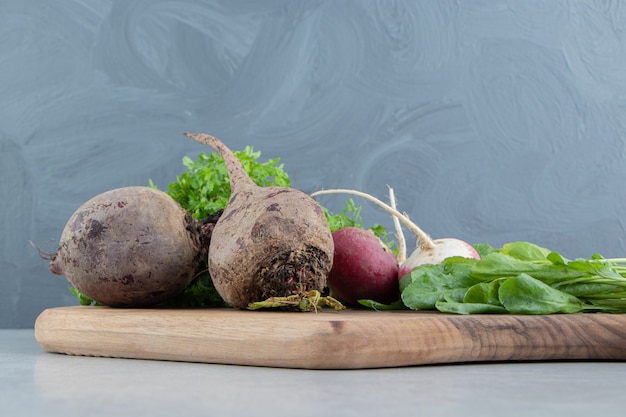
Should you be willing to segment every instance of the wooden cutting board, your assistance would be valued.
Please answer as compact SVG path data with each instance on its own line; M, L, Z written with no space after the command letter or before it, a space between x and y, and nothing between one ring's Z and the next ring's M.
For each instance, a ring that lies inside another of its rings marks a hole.
M451 363L495 361L590 360L626 360L626 315L581 314L535 316L507 315L451 315L435 312L351 310L339 312L330 310L314 313L267 311L244 311L228 309L116 309L104 307L55 307L42 312L35 323L35 339L45 351L78 355L313 369L353 369Z

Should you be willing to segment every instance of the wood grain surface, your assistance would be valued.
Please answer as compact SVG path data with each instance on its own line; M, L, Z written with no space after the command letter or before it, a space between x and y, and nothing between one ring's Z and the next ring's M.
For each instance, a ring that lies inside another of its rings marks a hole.
M509 315L449 315L436 312L351 310L339 312L328 310L316 313L265 311L244 311L228 309L115 309L104 307L54 307L43 311L35 322L35 339L44 350L62 354L295 368L318 369L354 369L452 363L496 361L589 360L626 360L626 315L583 314L533 316Z

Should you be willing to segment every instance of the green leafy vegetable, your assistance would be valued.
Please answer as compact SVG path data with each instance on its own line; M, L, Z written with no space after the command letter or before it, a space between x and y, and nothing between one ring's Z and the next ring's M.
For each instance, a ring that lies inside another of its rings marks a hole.
M497 249L488 244L482 243L477 243L479 244L474 244L472 245L477 252L481 258L489 254L490 253L495 252L498 250Z
M95 306L100 305L100 304L88 297L83 294L74 287L69 287L69 291L76 297L79 302L80 306Z
M470 274L470 270L476 259L456 257L451 257L436 265L426 264L416 268L408 275L404 276L400 282L401 298L407 307L415 310L428 309L434 309L438 301L451 301L462 302L468 288L480 282Z
M218 293L214 286L208 271L203 271L183 291L182 293L162 303L159 307L192 308L227 307L227 304Z
M486 304L498 306L501 306L499 295L499 291L502 281L501 279L497 279L490 282L481 282L470 287L465 293L463 299L463 303Z
M515 314L541 314L564 313L574 313L582 311L584 305L577 297L558 290L526 274L523 273L515 277L508 278L502 282L498 291L498 295L501 302L508 312Z
M504 307L490 304L460 302L443 301L438 301L436 304L436 309L442 312L457 314L503 314L508 312Z
M362 228L363 226L361 215L361 206L357 206L352 199L347 199L345 206L341 213L334 214L324 207L322 209L327 219L331 232L347 227L355 227Z
M549 250L533 244L528 244L528 242L512 242L504 245L500 251L502 253L523 261L541 261L547 258L552 252Z
M438 265L424 265L416 268L400 281L402 302L410 309L437 309L448 313L467 314L507 312L517 314L537 314L570 313L587 311L596 312L626 313L626 259L605 259L597 254L588 259L569 260L558 253L528 242L511 242L496 250L485 245L481 247L483 257L479 260L462 258L450 258Z

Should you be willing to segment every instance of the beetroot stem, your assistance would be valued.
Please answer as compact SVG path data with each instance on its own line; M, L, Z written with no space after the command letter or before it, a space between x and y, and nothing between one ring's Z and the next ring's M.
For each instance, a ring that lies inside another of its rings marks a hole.
M198 142L211 147L219 152L228 168L231 188L231 192L238 189L243 186L249 186L256 187L256 185L250 178L243 167L241 163L234 153L220 141L213 136L202 133L186 133L184 135Z
M421 229L406 216L377 198L366 193L355 190L345 189L329 189L327 190L320 190L310 194L312 198L319 195L332 194L350 194L362 197L378 205L386 211L399 219L407 228L413 232L422 243L425 248L431 249L435 247L435 244L428 234Z

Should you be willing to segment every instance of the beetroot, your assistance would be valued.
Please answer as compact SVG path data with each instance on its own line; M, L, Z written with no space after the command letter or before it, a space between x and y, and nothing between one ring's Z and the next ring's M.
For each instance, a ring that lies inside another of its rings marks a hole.
M138 186L121 188L108 191L94 197L80 206L70 218L63 231L57 251L51 257L49 268L52 273L63 276L81 293L101 304L114 307L141 307L154 305L178 294L191 282L206 252L204 248L202 227L176 202L166 193L147 187Z
M208 257L209 271L216 289L225 301L234 307L244 309L270 298L266 306L280 305L277 301L293 302L292 295L310 297L313 304L318 303L320 292L325 288L328 275L332 267L334 246L329 226L320 205L308 195L296 189L283 187L258 187L248 176L236 156L218 139L210 135L186 133L186 136L216 149L223 157L230 176L231 195L225 210L217 222L212 233ZM317 309L306 301L295 304L309 309Z

